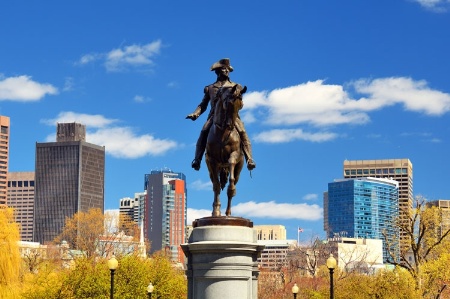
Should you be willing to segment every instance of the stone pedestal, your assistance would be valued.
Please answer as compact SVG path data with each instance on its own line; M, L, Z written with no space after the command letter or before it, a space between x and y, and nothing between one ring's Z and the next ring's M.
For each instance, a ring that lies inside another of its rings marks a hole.
M195 220L193 224L194 228L189 239L189 243L181 245L188 261L186 273L188 280L188 299L257 299L257 281L259 272L257 264L257 257L265 246L257 245L256 232L253 228L253 223L247 219L236 217L223 217L207 217Z

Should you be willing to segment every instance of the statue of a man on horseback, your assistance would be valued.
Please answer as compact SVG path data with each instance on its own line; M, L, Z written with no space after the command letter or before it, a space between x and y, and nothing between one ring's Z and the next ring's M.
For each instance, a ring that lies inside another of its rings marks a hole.
M247 168L250 170L254 169L256 165L252 158L251 144L238 113L243 106L242 97L247 88L229 80L229 73L233 71L229 59L222 59L211 66L211 70L214 70L217 76L216 82L205 87L203 99L194 112L188 115L186 119L196 120L207 109L208 103L212 106L206 122L203 127L196 145L195 159L192 162L192 166L195 170L199 170L202 158L206 148L206 162L211 180L213 185L214 197L212 217L221 216L220 207L220 192L228 182L227 194L228 198L228 203L226 211L226 216L231 216L231 200L237 192L235 186L239 179L239 176L244 164L244 155L247 162Z
M207 109L209 102L212 106L207 119L202 129L196 145L196 150L194 159L191 165L195 170L199 170L200 168L202 158L206 147L207 137L213 122L214 110L216 102L216 95L220 88L233 88L231 87L237 83L232 82L229 77L229 73L233 71L233 68L230 64L230 60L226 58L218 61L211 66L211 71L215 71L217 78L216 82L205 87L204 90L204 96L201 102L193 113L190 114L185 118L195 120ZM252 152L250 140L245 130L243 122L239 118L236 122L236 129L240 135L242 147L243 147L248 169L251 170L257 166L252 158Z

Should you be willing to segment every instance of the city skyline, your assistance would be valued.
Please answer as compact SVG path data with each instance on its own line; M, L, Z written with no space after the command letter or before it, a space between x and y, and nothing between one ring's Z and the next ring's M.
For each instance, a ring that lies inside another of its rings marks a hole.
M120 199L143 191L144 174L166 168L186 174L188 218L192 220L210 214L213 197L207 169L204 160L198 173L191 168L196 142L208 112L194 122L185 118L201 101L204 86L214 82L216 75L209 69L218 59L229 57L234 70L230 75L232 80L248 87L241 116L252 143L257 168L250 173L243 169L232 209L233 215L251 219L256 224L280 224L286 227L288 239L297 239L298 226L302 228L301 241L307 241L314 235L324 235L322 195L330 181L343 178L343 161L348 160L409 159L414 167L414 195L422 195L430 200L449 199L447 165L450 131L450 86L448 77L450 41L445 37L450 26L448 1L407 0L366 2L290 1L279 4L264 1L257 5L235 1L227 2L229 18L219 17L225 8L223 4L200 1L196 8L188 3L168 4L139 1L134 5L93 3L83 0L57 3L11 2L0 5L0 25L5 31L0 60L0 115L10 117L9 172L34 172L36 143L55 141L55 123L78 122L86 125L86 142L105 146L105 210L118 209Z

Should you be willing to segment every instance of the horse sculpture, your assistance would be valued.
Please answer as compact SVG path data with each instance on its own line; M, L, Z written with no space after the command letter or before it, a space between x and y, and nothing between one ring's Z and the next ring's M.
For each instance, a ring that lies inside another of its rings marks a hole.
M246 85L242 88L238 83L231 87L219 89L216 95L216 104L214 110L213 124L208 135L206 149L206 163L208 168L211 181L213 185L214 197L212 216L214 217L221 216L220 192L221 193L228 181L227 195L228 201L226 212L226 216L231 216L231 201L236 193L236 185L239 179L240 173L244 165L244 154L241 145L240 137L235 127L235 122L238 117L239 110L243 107L242 97L247 89Z

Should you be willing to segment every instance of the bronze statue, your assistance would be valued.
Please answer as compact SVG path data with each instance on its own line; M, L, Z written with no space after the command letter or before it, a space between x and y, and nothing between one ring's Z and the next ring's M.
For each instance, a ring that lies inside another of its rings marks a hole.
M196 145L196 150L194 159L191 165L195 170L199 170L200 168L202 158L205 150L208 133L212 125L212 121L214 113L214 109L216 104L216 94L220 88L230 88L236 84L229 79L229 73L233 71L233 67L230 65L230 61L228 58L224 58L215 63L211 67L211 71L215 71L217 78L216 82L205 87L204 90L204 96L201 102L193 113L187 115L186 119L190 119L194 121L204 112L206 111L209 101L211 103L211 109L207 119L202 129ZM238 115L235 126L240 136L243 149L244 149L244 154L247 161L247 167L250 171L257 166L252 158L252 151L251 144L243 124Z
M211 70L214 70L217 75L217 81L204 89L205 94L202 101L194 112L185 118L195 120L206 110L209 101L211 104L211 109L206 122L203 127L196 145L196 151L192 166L195 170L199 170L202 157L206 148L206 162L208 167L210 178L213 184L214 198L212 217L221 216L220 207L220 192L225 186L228 180L228 187L227 191L228 201L226 212L227 217L231 215L231 199L236 195L236 190L235 186L239 179L239 176L244 164L244 155L247 160L247 168L250 170L254 169L256 165L252 158L251 147L250 141L238 113L243 106L242 97L247 88L233 82L229 78L229 74L233 69L230 64L228 59L222 59L212 65Z

